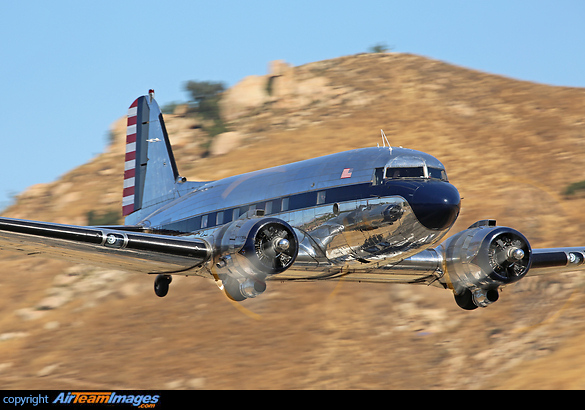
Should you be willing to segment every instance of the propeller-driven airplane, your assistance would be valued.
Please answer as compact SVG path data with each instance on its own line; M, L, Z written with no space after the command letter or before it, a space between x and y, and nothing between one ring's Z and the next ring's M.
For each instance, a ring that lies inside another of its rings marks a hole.
M499 298L499 289L532 274L567 271L585 267L585 247L545 249L532 249L524 235L514 229L496 225L495 220L482 220L441 242L455 222L460 210L460 194L449 181L443 164L431 155L415 150L387 146L357 149L208 182L188 181L179 175L160 109L152 91L134 101L128 111L123 197L124 225L95 227L77 226L0 217L0 248L155 275L155 295L166 296L173 275L195 275L215 280L229 298L240 301L261 295L271 280L294 281L344 280L369 282L426 284L452 290L458 305L467 310L488 306Z

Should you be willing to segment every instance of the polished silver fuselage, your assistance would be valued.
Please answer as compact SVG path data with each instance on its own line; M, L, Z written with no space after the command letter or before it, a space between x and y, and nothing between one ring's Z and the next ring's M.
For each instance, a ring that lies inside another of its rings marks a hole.
M207 183L185 182L181 196L139 221L129 221L153 232L162 232L188 237L201 237L211 244L217 230L248 212L256 210L263 211L264 215L282 219L294 228L299 242L299 254L293 267L271 278L279 280L293 280L329 278L342 275L355 280L368 276L368 280L410 282L429 278L438 267L432 255L428 269L408 269L405 264L398 274L385 269L389 265L394 265L432 246L445 236L456 218L451 218L440 226L427 227L419 221L409 202L423 183L435 190L446 189L455 192L458 212L459 200L455 188L446 181L429 178L427 168L444 170L444 166L435 158L423 152L400 148L377 147L354 150L253 172ZM384 178L387 168L423 168L425 174L419 177L395 179ZM213 260L204 268L189 273L207 275L213 271Z

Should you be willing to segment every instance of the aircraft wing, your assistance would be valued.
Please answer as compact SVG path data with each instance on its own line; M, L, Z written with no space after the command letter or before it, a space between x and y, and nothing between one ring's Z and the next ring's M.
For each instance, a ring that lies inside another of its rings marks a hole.
M75 262L145 273L167 274L185 272L199 267L210 258L211 248L207 242L202 239L178 238L169 236L98 227L77 226L0 217L0 250L14 250L24 252L29 255L37 255L69 260Z
M460 307L469 310L489 305L497 300L500 288L518 281L525 277L585 270L585 247L532 248L525 236L512 228L496 225L495 220L483 220L475 223L468 228L453 235L436 248L425 250L411 257L383 266L371 271L357 272L351 279L363 281L391 281L386 279L393 277L407 283L423 283L437 285L454 291L456 301Z
M563 248L548 248L532 249L532 255L533 257L531 267L527 276L541 275L553 273L559 273L578 270L585 270L585 247L567 247Z

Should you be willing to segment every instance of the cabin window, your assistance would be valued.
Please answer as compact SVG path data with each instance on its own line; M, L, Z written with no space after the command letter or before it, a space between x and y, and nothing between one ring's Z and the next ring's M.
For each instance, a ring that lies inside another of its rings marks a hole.
M283 198L281 204L281 211L287 211L289 208L289 198L287 197L285 198Z
M208 227L208 215L203 215L201 219L201 229L204 229Z
M206 227L210 228L216 226L216 220L217 214L215 211L214 213L210 213L208 216L208 226Z
M317 194L317 205L322 204L324 204L326 199L326 191L319 191Z
M223 222L224 224L228 223L232 221L233 211L231 210L227 210L223 211Z
M233 215L232 220L237 220L239 218L240 214L240 210L239 208L235 208L233 211Z
M216 221L216 225L220 225L223 224L224 216L224 212L222 211L218 212L217 211Z
M265 205L265 214L268 215L272 213L272 208L273 202L271 201L267 201Z
M273 199L275 200L271 201L272 205L272 212L277 213L281 211L282 201L279 197L278 199Z
M424 167L405 167L391 168L387 168L385 177L393 179L402 178L423 178L425 175L424 171Z
M189 224L187 226L187 231L195 231L200 229L201 227L201 216L199 216L188 220Z

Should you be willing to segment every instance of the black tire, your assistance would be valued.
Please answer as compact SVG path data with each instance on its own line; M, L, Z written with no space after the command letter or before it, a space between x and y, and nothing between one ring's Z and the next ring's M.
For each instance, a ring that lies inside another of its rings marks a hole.
M159 274L156 278L154 284L154 288L155 294L159 297L163 297L167 295L169 290L169 284L170 284L172 280L171 276Z
M241 293L240 289L240 285L238 281L230 277L222 281L224 286L224 291L227 297L234 301L241 302L247 298Z
M473 301L473 297L471 292L469 289L465 289L465 291L460 294L454 294L455 300L458 306L465 310L473 310L477 308L478 307Z

